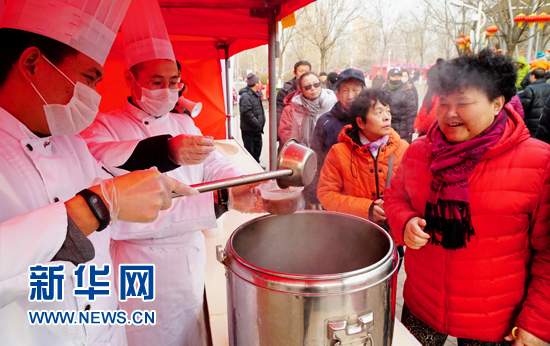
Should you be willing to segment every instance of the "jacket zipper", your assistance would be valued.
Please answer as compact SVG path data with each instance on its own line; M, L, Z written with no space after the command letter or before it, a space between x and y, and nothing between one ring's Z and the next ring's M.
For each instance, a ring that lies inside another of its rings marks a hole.
M374 157L370 151L370 150L367 149L373 158L374 166L375 181L376 187L376 199L380 199L379 188L379 182L377 164L377 159L380 154L380 149L379 149L377 157L375 159Z

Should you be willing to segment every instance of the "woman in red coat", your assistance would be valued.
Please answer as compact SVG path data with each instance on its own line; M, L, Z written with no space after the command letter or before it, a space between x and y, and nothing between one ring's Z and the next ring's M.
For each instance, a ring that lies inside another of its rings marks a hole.
M437 74L435 90L438 96L437 120L425 136L413 142L407 151L385 196L385 209L393 237L399 244L408 246L405 262L406 276L402 321L424 346L443 345L448 334L457 337L459 345L511 345L516 335L515 346L545 346L550 339L550 146L531 138L523 120L507 103L515 93L516 72L513 61L506 56L483 51L477 55L464 56L446 63Z

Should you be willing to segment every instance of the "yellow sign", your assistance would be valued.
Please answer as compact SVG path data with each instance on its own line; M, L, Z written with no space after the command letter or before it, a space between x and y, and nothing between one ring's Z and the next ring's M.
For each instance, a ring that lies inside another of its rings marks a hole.
M282 28L284 29L296 25L296 21L295 14L294 12L281 19Z

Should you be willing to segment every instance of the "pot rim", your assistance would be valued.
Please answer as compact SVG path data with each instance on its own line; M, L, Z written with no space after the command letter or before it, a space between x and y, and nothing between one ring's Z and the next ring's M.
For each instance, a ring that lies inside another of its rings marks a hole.
M255 222L266 218L277 217L277 215L264 215L246 222L238 227L232 234L226 243L225 252L236 260L240 264L255 272L272 276L288 279L318 281L324 281L339 280L351 277L356 277L362 274L369 273L386 264L396 253L396 246L389 234L379 226L369 220L352 215L330 211L311 211L297 211L296 213L304 214L309 213L327 213L355 219L368 223L374 226L386 236L389 241L390 245L389 251L377 262L367 267L352 271L341 273L317 275L293 274L287 274L266 269L255 265L243 259L235 250L233 246L233 240L238 231ZM226 265L229 269L231 265Z

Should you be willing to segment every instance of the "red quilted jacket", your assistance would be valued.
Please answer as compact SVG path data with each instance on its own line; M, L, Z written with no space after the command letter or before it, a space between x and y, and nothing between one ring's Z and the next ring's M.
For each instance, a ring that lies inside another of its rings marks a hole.
M405 256L406 279L403 298L413 314L437 331L458 337L493 342L504 340L515 325L546 341L550 341L550 145L529 137L529 132L521 118L510 106L506 105L509 118L505 131L498 143L487 149L478 165L469 178L470 204L475 235L464 249L448 250L429 244L417 250L407 249ZM403 235L405 224L414 216L423 217L432 175L429 169L431 146L428 135L413 142L407 151L385 196L386 213L393 237L404 246Z

